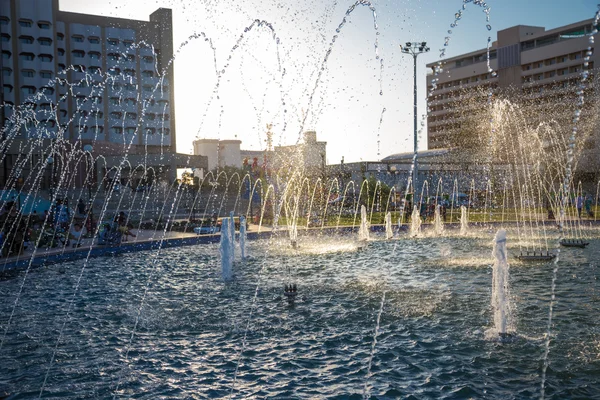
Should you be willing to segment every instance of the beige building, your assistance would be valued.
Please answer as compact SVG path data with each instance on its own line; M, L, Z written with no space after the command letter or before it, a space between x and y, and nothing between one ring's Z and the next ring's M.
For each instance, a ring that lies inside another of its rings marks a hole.
M573 105L576 101L576 93L581 82L583 69L592 71L597 64L598 52L592 53L589 65L583 63L588 52L589 35L592 31L593 20L585 20L550 30L540 27L519 25L498 32L497 41L493 42L489 56L489 66L493 72L488 68L487 49L483 49L442 60L443 73L434 74L439 62L427 64L431 71L427 76L428 98L428 141L430 150L461 146L461 130L470 113L475 112L477 107L484 108L489 95L497 96L504 90L517 94L531 106L530 114L540 122L556 115L543 114L561 109L560 102L568 99ZM588 143L586 147L591 150L597 148L598 143ZM589 101L590 83L594 80L588 79L586 95ZM554 104L558 105L555 109L549 108ZM437 80L435 89L433 80Z
M317 135L315 131L305 131L303 137L303 142L295 145L283 146L274 146L272 150L240 150L241 140L201 139L194 141L194 155L200 155L208 157L208 169L212 170L218 167L231 166L239 168L245 165L260 167L265 167L272 171L291 171L297 168L304 168L304 174L310 176L321 176L325 173L326 161L326 142L317 141Z

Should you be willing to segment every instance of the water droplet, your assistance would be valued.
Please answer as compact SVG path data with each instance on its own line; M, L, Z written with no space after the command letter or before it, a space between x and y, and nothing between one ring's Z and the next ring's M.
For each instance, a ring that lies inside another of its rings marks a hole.
M491 31L492 27L490 24L487 24L486 27L488 31Z

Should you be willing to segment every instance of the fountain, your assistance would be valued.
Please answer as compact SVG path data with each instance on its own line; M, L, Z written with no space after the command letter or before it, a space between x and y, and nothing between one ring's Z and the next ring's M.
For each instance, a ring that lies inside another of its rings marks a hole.
M394 234L393 235L392 224L392 219L391 212L387 212L385 218L385 228L386 228L385 232L385 236L388 240L393 238Z
M413 209L411 217L411 221L410 234L414 237L419 235L421 230L421 219L419 210L417 206L415 205Z
M510 301L509 280L509 265L507 260L506 231L501 229L496 233L493 254L495 261L492 274L492 295L491 302L494 324L494 332L502 337L509 335L514 331Z
M289 230L289 235L291 246L296 249L298 245L297 240L298 242L298 234L296 221L294 220Z
M245 260L247 256L246 244L247 236L247 224L246 217L241 215L240 220L240 226L239 241L241 260Z
M222 222L220 240L221 275L224 281L230 281L233 277L233 268L234 254L233 250L234 246L234 240L231 234L230 226L231 222L229 218L224 218Z
M444 230L444 227L442 219L441 210L441 206L436 204L434 214L434 230L436 235L442 235Z
M381 170L372 183L364 175L354 182L342 167L339 175L331 174L319 156L317 169L304 168L300 149L279 169L267 155L238 169L217 168L196 179L166 180L164 172L150 164L169 158L165 145L138 158L130 154L131 147L157 136L122 131L124 158L112 166L97 145L85 147L68 135L101 141L83 128L108 105L93 105L96 93L133 84L133 79L83 72L73 66L56 82L64 96L79 95L76 111L50 130L45 105L57 101L42 90L25 103L10 107L0 149L12 149L14 140L31 124L39 134L14 157L0 201L7 214L1 228L3 255L0 289L0 371L0 397L162 397L253 398L333 398L468 397L478 398L537 397L538 376L556 398L593 397L597 392L589 383L599 374L595 316L600 310L593 294L597 283L598 228L581 221L565 199L582 192L570 171L564 172L564 153L576 158L554 122L532 128L516 97L485 100L484 129L473 126L485 146L471 175L422 170L421 202L409 181ZM283 45L285 35L266 20L249 21L229 52L218 58L214 42L203 33L192 33L180 51L190 43L212 46L216 84L201 120L219 119L215 131L222 136L228 131L227 82L243 87L261 124L274 117L282 146L293 127L301 130L328 114L326 93L337 47L355 10L364 9L372 17L380 89L384 68L377 41L380 33L373 4L359 0L344 13L318 59L308 88L296 99L291 95L301 84L300 64L285 64L290 48ZM489 326L489 291L489 261L489 231L493 226L502 227L495 236L491 302L494 338L511 336L519 326L519 340L500 352L481 345L481 329ZM252 87L255 79L234 80L234 72L246 73L251 62L277 86L275 100ZM120 218L140 232L131 244L114 239L100 246L96 238L107 224L119 233ZM391 230L401 196L414 202L409 234ZM553 278L536 265L512 264L510 285L506 238L508 234L522 261L555 261ZM240 216L239 245L244 267L234 270L236 215L248 215L252 222L252 257L248 258L246 219ZM557 341L549 353L555 290L561 288L561 311L555 317L568 341ZM66 246L67 226L81 222L87 234L81 249ZM164 81L154 87L154 95L134 106L157 117ZM248 50L265 33L276 65ZM441 206L421 211L421 204L434 204L451 195L450 222L443 224ZM70 215L58 199L84 199L88 209ZM385 240L370 240L371 222L385 218ZM543 378L540 374L539 330L547 324ZM324 25L336 17L336 3L314 21ZM549 250L556 245L589 249L553 255ZM554 210L564 231L556 233L553 220L539 210ZM298 283L311 300L298 309ZM556 279L559 265L569 267L569 280ZM378 143L385 108L376 110ZM460 221L454 220L459 194L469 202L460 206ZM357 211L360 203L358 240L370 246L356 245ZM258 140L273 149L273 136ZM460 238L452 234L455 222L460 224ZM304 230L302 247L298 247L298 229ZM30 225L39 236L25 238ZM512 312L512 299L519 302L518 315ZM549 361L558 367L545 374ZM465 0L463 6L485 3ZM451 347L456 357L444 356Z
M358 234L358 240L361 241L365 241L365 242L369 240L369 233L370 225L368 221L367 220L367 213L366 208L363 204L361 207L361 217L359 229Z
M468 231L468 224L469 224L468 220L468 216L466 207L464 205L460 207L461 214L460 217L460 234L464 236L465 235L467 235Z

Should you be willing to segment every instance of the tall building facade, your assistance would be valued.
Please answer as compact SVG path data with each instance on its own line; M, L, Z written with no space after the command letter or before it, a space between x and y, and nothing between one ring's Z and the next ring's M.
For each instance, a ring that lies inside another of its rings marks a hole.
M540 121L544 118L543 111L553 111L544 108L555 103L559 109L561 100L569 99L576 103L575 93L582 81L582 71L587 70L592 72L597 65L598 54L592 50L590 62L586 65L585 60L589 45L589 35L593 30L593 20L589 19L550 30L540 27L519 25L498 32L497 40L492 44L489 54L489 65L494 72L490 73L488 69L487 48L443 60L443 72L434 74L439 62L427 64L431 71L427 76L428 98L428 141L430 149L435 149L460 146L461 125L469 118L469 113L478 107L485 107L487 96L495 96L503 91L516 94L534 107L538 107ZM593 91L592 85L593 79L588 79L586 97ZM587 146L594 148L597 144L592 143ZM433 80L437 80L435 88Z
M105 156L104 173L122 162L124 155L136 157L158 154L162 157L149 157L164 164L159 167L170 170L168 175L173 176L176 168L190 162L176 156L176 137L174 107L173 38L172 12L168 9L159 9L150 15L149 22L68 12L59 10L59 0L2 0L0 4L1 68L3 138L10 137L10 143L4 151L8 153L2 173L5 183L11 167L11 161L23 147L23 142L33 139L51 141L60 140L82 147L91 144L94 154Z

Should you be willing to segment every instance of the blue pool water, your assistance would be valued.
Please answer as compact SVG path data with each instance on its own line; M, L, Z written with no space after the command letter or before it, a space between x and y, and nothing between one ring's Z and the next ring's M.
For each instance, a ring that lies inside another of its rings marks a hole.
M235 263L235 280L222 283L217 244L164 250L159 257L152 251L50 266L0 280L0 335L6 332L0 352L0 395L13 399L37 398L43 386L42 398L227 398L298 398L361 399L366 393L373 398L444 399L484 398L497 399L540 398L553 270L553 264L523 264L511 259L510 285L517 337L507 343L485 337L493 322L490 305L493 232L467 238L429 238L374 241L360 251L352 237L300 238L297 252L284 240L261 240L249 243L250 260ZM600 290L598 286L600 242L594 239L587 249L563 249L560 254L545 390L546 398L557 399L600 397ZM297 282L300 300L292 307L282 299L284 283ZM384 292L385 298L369 378L368 369L376 323Z

